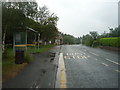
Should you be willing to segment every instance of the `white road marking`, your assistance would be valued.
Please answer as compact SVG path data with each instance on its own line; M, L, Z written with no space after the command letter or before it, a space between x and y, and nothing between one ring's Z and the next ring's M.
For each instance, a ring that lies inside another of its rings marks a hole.
M89 57L91 56L86 56Z
M106 60L118 65L120 65L120 64L107 58L105 58Z
M64 59L68 58L66 57L68 56L64 56Z
M79 58L83 58L83 56L79 56Z
M68 55L68 54L69 53L65 54Z
M115 70L116 72L120 72L120 70Z
M81 58L84 58L84 56L81 56Z
M36 88L39 88L39 86L36 86Z
M92 52L89 52L94 55L99 56L99 55Z
M75 56L72 57L75 59Z
M82 57L86 59L88 57L84 56Z
M79 58L81 57L77 56L78 59L81 59Z
M108 66L110 65L105 64L107 63L102 63L103 65Z

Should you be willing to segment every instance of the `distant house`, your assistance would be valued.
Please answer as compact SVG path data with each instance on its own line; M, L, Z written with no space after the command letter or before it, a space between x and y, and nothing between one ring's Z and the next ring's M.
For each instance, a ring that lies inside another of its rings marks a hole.
M63 42L63 38L60 32L59 32L55 40L55 44L57 45L61 45Z

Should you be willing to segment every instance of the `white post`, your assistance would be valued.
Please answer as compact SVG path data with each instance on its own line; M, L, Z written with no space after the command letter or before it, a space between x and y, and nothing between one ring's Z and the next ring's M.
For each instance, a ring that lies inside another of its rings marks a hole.
M13 34L13 52L15 55L15 31Z
M36 33L34 34L35 36L35 52L37 50L36 43Z

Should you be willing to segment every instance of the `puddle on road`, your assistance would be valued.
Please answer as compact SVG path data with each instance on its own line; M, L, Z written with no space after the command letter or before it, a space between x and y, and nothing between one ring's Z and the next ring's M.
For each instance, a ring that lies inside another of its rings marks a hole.
M43 69L40 71L44 74L47 72L45 71L47 70Z

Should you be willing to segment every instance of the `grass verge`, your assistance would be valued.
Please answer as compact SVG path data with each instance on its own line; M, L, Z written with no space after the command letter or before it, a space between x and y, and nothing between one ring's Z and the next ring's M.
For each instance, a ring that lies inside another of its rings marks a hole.
M40 45L39 49L36 47L28 47L28 48L27 52L32 53L43 53L54 47L56 45L44 45L46 46Z

